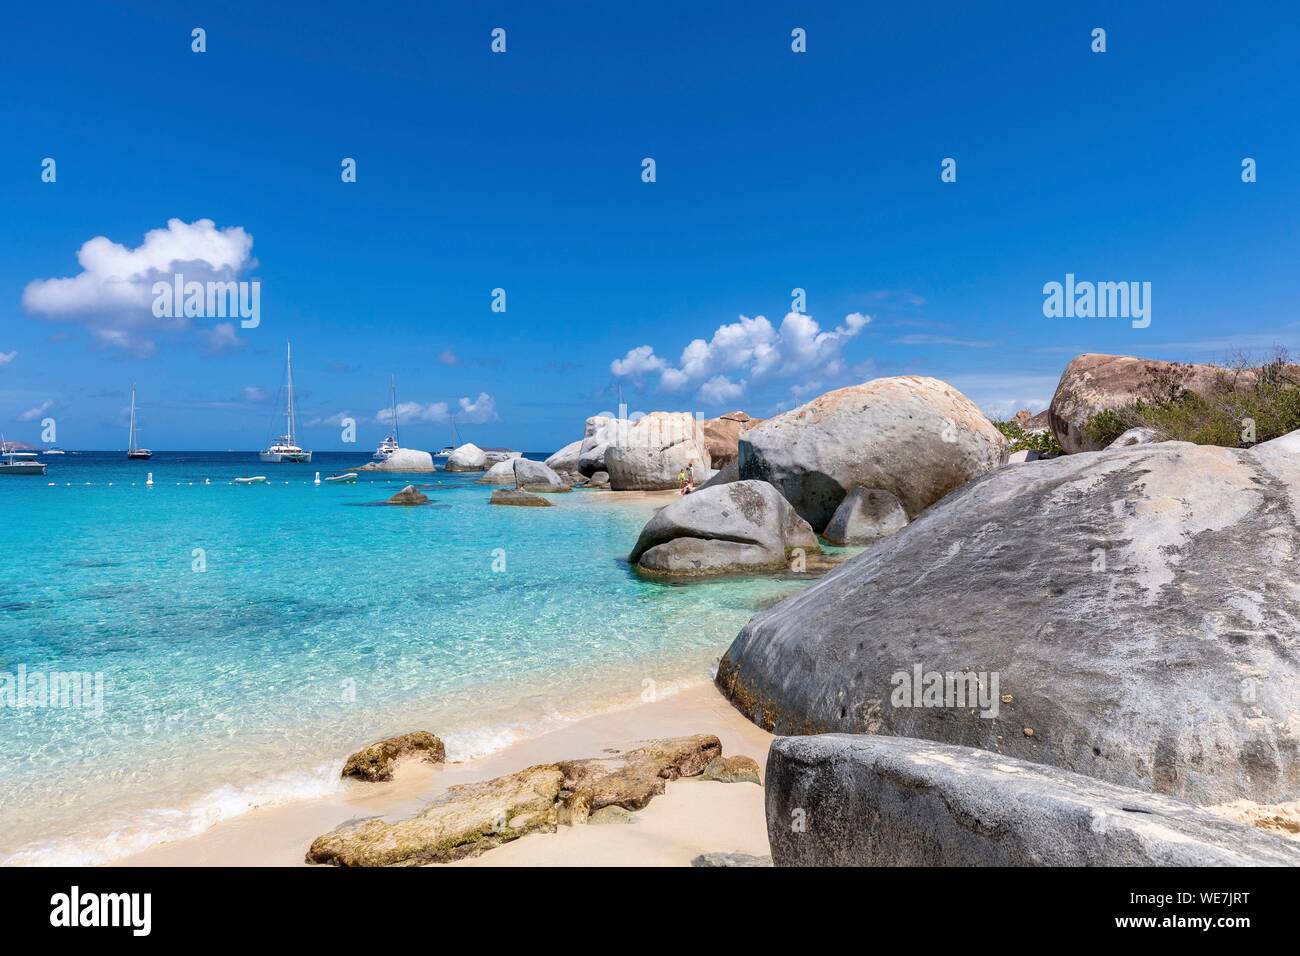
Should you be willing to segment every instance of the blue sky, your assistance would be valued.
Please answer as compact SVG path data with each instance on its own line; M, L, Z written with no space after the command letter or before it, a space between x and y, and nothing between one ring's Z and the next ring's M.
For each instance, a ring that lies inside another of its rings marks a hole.
M422 3L401 4L106 3L11 6L0 39L4 140L0 156L0 425L8 437L36 442L40 418L54 416L65 448L122 448L129 386L138 383L146 441L155 448L259 448L266 440L286 340L293 340L306 447L342 449L338 416L355 416L363 449L376 443L390 372L408 409L403 443L434 448L448 441L450 412L474 442L546 451L579 437L584 417L612 407L620 381L630 408L774 413L827 389L881 375L915 373L946 378L994 414L1045 403L1071 355L1093 350L1202 361L1278 343L1300 349L1296 211L1299 16L1290 4L1026 3L861 4L795 3ZM134 250L175 219L183 249L215 237L252 237L234 277L261 282L261 325L245 331L199 317L172 329L103 300L111 275L92 274L77 294L38 303L26 289L83 272L77 251L97 236ZM1044 318L1042 286L1069 273L1086 280L1151 282L1153 320ZM807 290L806 317L785 321L794 287ZM1241 182L1242 157L1257 159L1258 183ZM506 28L507 53L490 53L492 28ZM1107 29L1107 53L1090 52L1092 28ZM191 53L191 28L206 29L207 53ZM342 158L357 159L357 182L340 182ZM807 30L807 54L790 51L793 28ZM957 159L957 182L939 181L944 157ZM57 160L57 182L40 181L44 157ZM657 182L641 182L642 158L655 158ZM492 289L506 289L507 312L491 311Z

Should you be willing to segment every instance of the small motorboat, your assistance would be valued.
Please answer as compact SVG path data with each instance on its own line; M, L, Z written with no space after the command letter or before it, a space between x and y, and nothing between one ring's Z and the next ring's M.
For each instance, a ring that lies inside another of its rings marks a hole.
M234 484L241 485L264 484L269 480L264 476L251 476L249 477L238 477L233 480Z
M358 474L354 472L348 472L346 473L329 476L323 479L325 483L352 484L356 482L358 478Z

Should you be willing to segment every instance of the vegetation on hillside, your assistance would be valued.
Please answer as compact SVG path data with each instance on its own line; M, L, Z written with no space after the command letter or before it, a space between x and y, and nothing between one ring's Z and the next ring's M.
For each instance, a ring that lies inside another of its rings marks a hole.
M1029 450L1046 454L1051 453L1060 454L1063 450L1050 430L1026 432L1018 421L1013 420L993 421L994 426L1011 442L1010 452Z
M1082 426L1089 439L1103 448L1129 428L1142 427L1154 430L1161 440L1174 440L1227 447L1248 447L1300 428L1300 368L1291 363L1285 350L1278 349L1267 362L1253 364L1241 358L1218 370L1209 389L1196 393L1185 387L1192 367L1179 363L1146 366L1142 398L1126 406L1096 413Z

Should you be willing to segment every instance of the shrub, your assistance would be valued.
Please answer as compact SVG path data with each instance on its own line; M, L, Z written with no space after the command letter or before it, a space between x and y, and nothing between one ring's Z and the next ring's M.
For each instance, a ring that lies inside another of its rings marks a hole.
M1030 450L1045 454L1053 453L1058 454L1062 453L1062 449L1051 431L1027 433L1018 422L1011 420L993 422L994 426L1011 442L1010 451Z
M1085 422L1082 428L1092 442L1104 448L1130 427L1152 428L1163 439L1226 447L1248 447L1300 428L1300 371L1279 348L1270 360L1256 366L1240 359L1220 370L1204 394L1187 390L1185 383L1191 367L1177 363L1167 366L1147 365L1143 390L1147 397L1116 409L1100 411Z

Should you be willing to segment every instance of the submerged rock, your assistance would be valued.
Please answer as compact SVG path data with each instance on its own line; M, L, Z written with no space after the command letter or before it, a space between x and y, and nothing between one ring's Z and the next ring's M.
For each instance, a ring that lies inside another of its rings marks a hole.
M839 735L776 738L769 752L766 795L768 831L774 862L782 866L1198 866L1300 865L1300 844L1231 821L1181 801L1110 784L1067 771L975 749L907 738ZM790 825L797 816L806 822L802 828Z
M887 490L859 488L854 488L843 500L823 533L823 537L830 543L843 546L869 545L902 529L908 522L907 516L899 500Z
M670 575L692 575L785 570L794 549L802 549L806 553L820 553L820 545L811 528L769 483L754 481L741 481L695 492L677 499L657 512L644 527L628 559L643 570Z
M417 731L377 742L349 756L342 771L342 776L373 782L391 780L394 763L404 757L420 754L426 762L440 763L445 761L445 748L441 739L426 731Z
M540 495L525 490L500 488L493 491L489 503L495 505L534 507L553 507L552 503Z
M1294 798L1300 791L1300 660L1296 652L1300 599L1294 568L1300 543L1300 433L1244 450L1170 442L1039 461L1030 468L1001 468L945 499L902 530L746 624L719 664L718 684L746 715L774 733L869 732L968 745L1207 805L1245 798L1268 804Z
M486 452L470 442L457 447L448 457L444 465L444 470L451 472L462 472L485 471L488 466Z
M512 463L517 486L520 490L542 493L569 492L570 486L557 473L542 463L518 457Z
M408 485L387 500L387 504L408 506L425 504L430 500L427 496L418 490L412 485Z
M909 519L964 484L1005 463L1009 443L973 403L953 387L932 377L904 376L879 379L826 393L804 406L770 419L739 437L739 473L741 478L770 481L818 533L825 529L847 493L856 486L883 489L898 497Z

